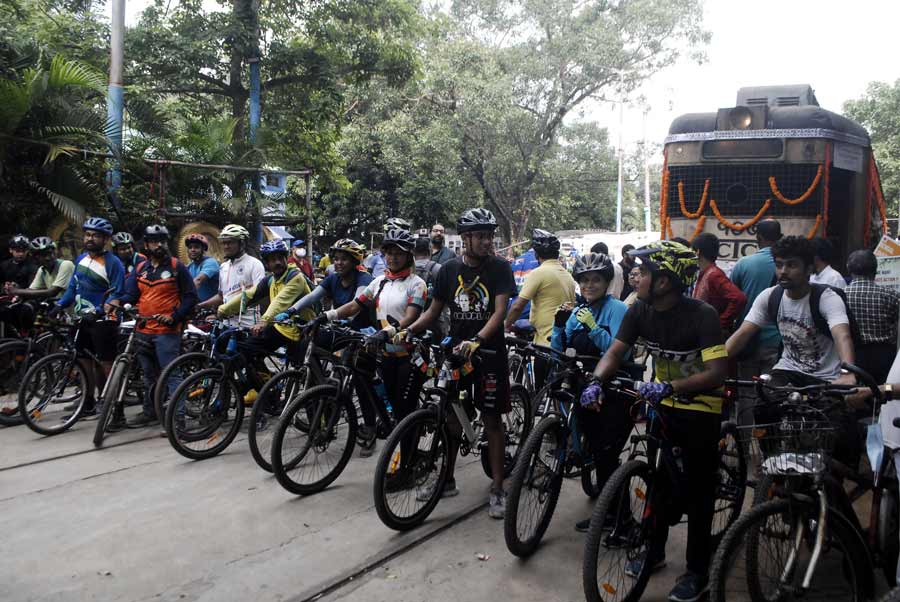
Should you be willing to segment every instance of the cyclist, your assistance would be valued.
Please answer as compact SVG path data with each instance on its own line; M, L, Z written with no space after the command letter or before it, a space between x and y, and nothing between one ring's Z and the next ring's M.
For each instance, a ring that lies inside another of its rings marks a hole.
M5 292L10 295L36 300L43 299L58 299L66 289L76 267L71 261L56 258L56 243L49 238L43 236L33 239L30 243L31 252L36 261L38 268L33 280L28 288L19 288L7 285Z
M330 248L330 253L333 257L335 272L320 282L310 294L305 296L283 313L276 316L276 321L285 321L291 315L305 309L312 308L326 298L330 299L333 307L338 308L353 301L361 295L374 278L361 267L364 251L363 247L351 239L340 239ZM358 312L351 322L351 329L360 330L371 325L368 312Z
M610 347L616 336L627 309L624 303L615 298L608 292L615 273L613 262L607 255L590 253L575 259L574 275L579 285L584 303L574 307L570 304L561 306L556 313L551 346L562 353L571 347L577 355L602 356ZM591 406L578 409L578 423L590 439L599 484L605 483L619 465L618 458L627 440L632 424L627 408L624 404L611 400L598 408ZM591 524L589 518L576 523L576 530L586 532ZM587 369L595 368L591 364Z
M348 319L365 310L374 310L376 323L381 330L382 336L389 340L400 330L404 329L418 319L426 302L426 284L414 271L414 240L407 230L391 228L386 231L382 241L381 251L386 263L385 273L370 282L362 293L356 299L337 308L325 312L323 316L325 320ZM387 342L380 368L380 374L397 420L401 420L415 409L422 381L409 360L407 346L399 342ZM361 456L371 456L374 452L376 437L375 427L376 419L372 409L366 404L361 404L364 422L359 438L362 443Z
M199 301L203 302L213 297L219 288L219 263L213 258L205 255L209 247L208 240L202 233L191 233L184 240L190 262L187 267L196 288Z
M135 427L147 426L158 421L151 391L157 381L161 367L165 367L181 353L181 332L186 318L197 304L197 292L190 274L185 266L169 252L169 230L163 225L150 225L145 229L143 241L150 260L139 263L126 280L122 302L134 304L141 316L155 316L154 320L136 324L136 337L146 344L145 352L137 354L142 368L144 384L143 410L128 426ZM177 385L177 378L172 378L167 384L170 397Z
M112 237L112 246L113 250L122 263L127 275L131 274L136 266L147 260L146 256L135 251L134 244L134 240L131 234L123 231L115 233Z
M87 310L104 311L108 316L112 317L124 292L125 269L116 254L105 250L114 228L108 220L98 217L90 217L83 224L83 242L85 251L75 259L75 271L64 294L51 309L51 315L73 305L77 314ZM96 415L96 402L95 391L101 391L112 367L112 363L117 353L118 323L114 318L94 322L84 327L78 339L78 351L91 351L101 363L99 367L86 357L79 360L84 368L87 378L87 391L82 416Z
M597 381L587 386L582 394L581 405L593 405L598 412L608 400L604 400L601 384L613 377L637 340L642 338L655 360L655 381L638 385L641 396L657 405L659 419L653 423L660 432L664 423L666 438L681 449L684 475L682 494L687 495L688 531L686 551L687 573L680 577L667 598L674 602L690 602L699 599L708 588L708 570L711 552L711 527L713 519L722 397L719 392L727 373L727 357L717 311L704 302L684 296L684 291L697 279L698 259L688 246L671 241L657 241L630 252L640 269L641 277L635 287L641 300L630 307L624 317L615 339L595 370ZM653 540L645 556L628 562L624 572L632 577L639 574L644 562L651 562L654 570L665 565L665 545L673 516L657 516Z
M312 282L314 277L314 272L312 264L310 260L307 256L307 251L303 240L297 239L292 243L293 251L291 259L291 263L296 267Z
M11 257L0 263L0 282L5 286L11 284L20 289L27 288L32 281L37 270L37 266L29 256L29 239L23 235L17 234L10 239L8 246Z
M383 253L379 251L373 251L373 253L367 257L364 263L367 270L375 277L382 275L386 266ZM387 220L384 225L383 230L385 232L392 229L404 230L409 232L411 227L410 223L402 218L392 217Z
M265 269L261 261L251 256L246 253L246 245L249 238L249 232L242 226L235 224L230 224L225 226L219 234L219 238L226 261L221 264L219 276L219 289L216 294L197 306L202 309L208 308L213 309L236 298L241 298L245 291L258 283L265 275ZM232 323L247 327L254 325L256 321L256 312L250 311L240 315L238 319L233 319Z
M442 266L435 286L434 299L429 308L408 330L415 334L423 331L436 321L445 306L450 306L450 335L460 342L455 351L470 358L481 346L496 353L483 356L479 365L461 383L462 387L475 386L476 392L472 398L480 408L488 443L488 451L493 478L489 498L489 516L500 520L505 515L506 495L503 489L503 470L505 447L504 427L501 416L510 411L509 369L503 330L503 323L509 298L517 292L515 280L509 263L493 254L493 236L498 224L490 210L476 208L465 211L457 221L457 231L463 239L465 247L463 256L449 261ZM453 440L449 450L449 471L443 496L458 494L453 476L459 441Z

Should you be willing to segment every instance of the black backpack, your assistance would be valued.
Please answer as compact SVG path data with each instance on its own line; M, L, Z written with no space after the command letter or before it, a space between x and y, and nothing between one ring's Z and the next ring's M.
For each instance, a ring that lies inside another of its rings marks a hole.
M810 283L811 290L809 303L814 325L819 332L830 339L833 337L826 320L820 310L820 302L822 294L827 290L831 290L839 296L843 302L849 319L849 326L854 346L857 350L862 343L859 332L859 328L848 302L844 290L824 284ZM777 317L783 295L785 291L780 285L775 285L768 299L767 312L770 319L777 324Z
M420 266L416 263L415 270L416 274L425 281L427 289L427 302L429 306L433 295L434 286L436 279L434 267L441 265L432 260L427 260L427 262Z

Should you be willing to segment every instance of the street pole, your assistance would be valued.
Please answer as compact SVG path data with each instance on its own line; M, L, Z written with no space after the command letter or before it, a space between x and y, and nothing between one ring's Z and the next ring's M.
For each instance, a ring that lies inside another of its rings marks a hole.
M313 246L312 242L313 236L313 226L311 210L311 179L309 173L305 177L305 195L307 219L306 231L307 239L307 256L312 263L313 251Z
M260 125L261 112L260 97L260 74L259 55L248 58L250 74L249 109L249 137L251 145L255 145L257 138L257 131ZM251 208L255 205L258 207L252 194L260 192L260 172L254 172L251 187ZM257 242L262 243L263 239L263 232L262 215L260 211L255 224L254 233Z
M643 113L642 127L644 171L644 210L645 232L651 233L650 206L650 182L649 159L649 154L647 149L646 128L646 121L648 110L646 107Z
M112 0L111 9L110 52L110 64L107 105L108 113L108 120L112 127L110 131L109 142L111 150L114 156L109 174L108 189L115 208L117 204L117 198L116 194L121 185L121 156L123 140L123 123L124 101L123 74L124 47L125 11L125 0Z
M616 214L616 232L621 233L621 225L623 194L623 109L624 101L620 101L619 112L619 125L618 148L618 176Z

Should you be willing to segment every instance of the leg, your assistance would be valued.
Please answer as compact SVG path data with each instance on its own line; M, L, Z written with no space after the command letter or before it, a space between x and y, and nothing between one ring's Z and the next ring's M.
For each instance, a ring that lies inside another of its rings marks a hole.
M697 575L707 576L711 553L711 533L714 511L716 475L718 467L718 442L720 430L720 417L715 414L685 411L684 414L697 414L686 418L684 424L691 426L681 441L687 491L691 498L688 504L688 534L686 550L686 562L688 570Z
M500 415L482 415L487 438L488 451L492 475L492 482L491 489L495 491L499 491L503 489L503 480L505 457L505 439L504 424Z

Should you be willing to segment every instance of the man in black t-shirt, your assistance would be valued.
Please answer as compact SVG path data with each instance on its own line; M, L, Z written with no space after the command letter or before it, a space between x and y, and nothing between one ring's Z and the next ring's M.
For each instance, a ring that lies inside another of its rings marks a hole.
M481 208L467 210L458 220L457 229L465 245L465 254L444 264L438 274L431 306L408 330L415 334L423 331L436 321L445 306L450 308L450 336L460 342L454 351L470 358L480 347L495 353L482 355L476 369L461 381L462 388L474 385L474 399L480 410L487 438L489 459L493 477L490 495L489 516L499 519L504 517L506 500L503 488L503 474L505 439L502 415L510 411L510 397L507 356L503 328L503 323L510 296L516 294L516 285L509 263L492 255L493 235L498 223L490 211ZM453 474L459 443L452 441L449 450L449 474L442 496L458 494Z
M29 239L20 234L10 239L9 244L10 258L0 262L0 287L6 283L14 283L15 288L27 289L33 280L38 268L36 264L29 255Z

